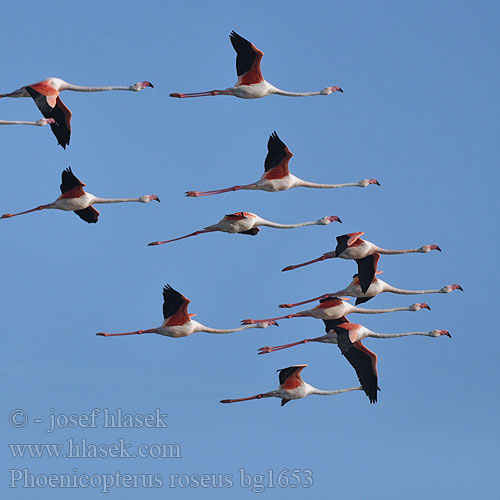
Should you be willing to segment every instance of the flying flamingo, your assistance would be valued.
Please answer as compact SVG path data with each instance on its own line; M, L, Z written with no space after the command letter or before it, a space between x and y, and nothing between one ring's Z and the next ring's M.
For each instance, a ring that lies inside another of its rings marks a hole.
M271 325L277 325L276 321L270 321L264 322L254 325L246 326L230 329L217 329L211 328L191 319L195 314L189 314L187 311L190 300L174 289L169 284L163 288L163 299L164 297L163 310L164 322L160 327L123 333L97 333L98 336L118 336L149 333L154 333L174 338L185 337L197 332L204 332L218 334L225 334L240 331L251 328L265 328Z
M317 389L304 381L301 377L301 371L309 365L303 364L289 367L278 370L279 374L279 381L280 385L278 389L270 392L258 394L250 397L235 399L229 399L221 400L220 403L233 403L243 401L272 397L276 397L281 398L281 406L283 406L291 400L303 398L312 394L325 395L335 395L341 393L357 390L362 390L362 387L355 387L346 389L329 391Z
M153 200L160 201L157 195L145 195L138 198L108 199L99 198L89 193L85 192L83 188L86 184L82 183L73 173L70 166L62 172L62 183L60 187L62 194L53 202L45 205L41 205L33 209L14 214L5 214L0 217L2 219L8 218L45 209L57 209L67 211L74 211L80 218L89 223L97 223L100 212L91 205L102 203L138 202L147 203Z
M236 64L238 80L235 86L227 88L223 90L217 90L195 93L171 93L170 97L184 98L223 95L230 95L241 98L248 99L252 99L264 97L273 94L286 96L297 97L320 95L328 95L337 91L342 93L344 91L338 86L327 87L320 91L299 93L280 90L272 85L264 79L261 72L260 63L263 53L250 42L240 36L236 32L232 31L230 35L230 41L237 54Z
M260 230L258 226L265 226L282 229L288 229L313 225L327 225L334 221L342 222L337 216L327 216L315 221L292 224L281 224L265 220L255 214L246 212L239 212L227 215L216 224L206 227L202 230L196 231L187 235L169 240L152 242L147 245L152 246L159 245L210 232L219 231L234 234L234 233L245 234L255 236Z
M291 314L276 318L261 320L246 319L242 320L242 324L252 324L266 321L304 317L309 317L326 320L332 319L335 320L351 313L372 314L377 314L401 311L418 311L422 309L430 309L429 305L425 303L417 303L407 307L401 307L381 309L366 309L353 306L341 298L335 296L321 299L319 304L312 309L301 311L295 314ZM346 300L351 300L347 298Z
M186 196L191 197L195 197L211 195L233 191L242 190L261 190L269 192L283 191L294 187L323 188L337 188L353 186L361 187L365 187L371 184L381 185L376 179L365 179L358 182L339 184L322 184L305 181L289 173L288 165L289 161L293 155L289 150L285 144L281 141L276 132L273 132L269 138L267 147L268 151L264 164L265 170L259 181L245 185L238 185L228 188L211 191L197 192L199 191L190 191L186 192Z
M336 320L324 320L326 335L315 338L311 338L288 344L273 347L267 346L259 348L258 354L264 354L273 352L309 342L316 342L337 344L350 363L355 369L361 384L371 403L375 403L377 399L378 382L377 381L377 356L363 345L361 341L366 337L381 338L394 338L413 335L420 335L433 337L437 337L445 335L451 337L450 333L446 330L435 330L428 332L409 332L394 334L388 334L376 333L359 324L351 323L345 318L340 318Z
M29 125L40 126L44 126L48 124L54 124L55 120L51 118L45 119L45 118L39 120L35 122L29 121L10 121L0 120L0 125Z
M375 274L378 260L381 254L391 255L411 253L427 253L433 250L442 251L437 244L425 245L417 249L395 250L390 250L382 248L370 242L360 238L365 232L358 232L344 235L337 237L337 245L334 251L325 253L320 257L310 261L300 264L286 267L281 271L288 271L331 258L340 258L352 260L356 260L358 267L358 273L362 292L365 293L369 287Z
M388 292L398 294L411 295L415 295L435 293L449 293L456 289L463 291L463 288L458 284L447 285L439 289L423 290L407 290L394 287L382 280L374 276L370 285L365 293L362 292L359 279L359 275L355 274L351 283L343 289L329 294L325 294L308 300L292 304L280 304L279 308L291 308L318 300L325 299L337 296L345 296L356 297L356 305L366 302L381 293ZM376 274L380 274L384 271L376 271Z
M51 77L37 83L22 87L15 91L5 94L0 94L0 98L5 97L11 97L15 98L24 97L31 97L45 118L51 118L56 121L51 124L51 128L60 145L65 149L68 144L69 146L71 131L71 112L65 105L59 97L59 93L65 90L69 90L81 92L95 92L117 90L133 91L137 92L147 87L154 87L151 83L146 81L133 84L129 86L111 86L89 87L74 85L57 78Z

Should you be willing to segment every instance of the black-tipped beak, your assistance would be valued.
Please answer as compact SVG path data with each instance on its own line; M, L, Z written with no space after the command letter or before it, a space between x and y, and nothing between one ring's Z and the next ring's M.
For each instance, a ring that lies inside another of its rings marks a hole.
M447 335L449 338L452 338L451 334L448 332Z
M458 286L458 290L463 291L464 291L462 287L460 286Z
M340 223L342 223L342 220L339 218L337 218L337 221Z
M157 196L155 199L155 201L160 202L160 200Z
M439 246L436 246L436 250L437 250L441 252L442 251Z
M150 82L149 81L149 86L152 88L154 88L154 85Z
M343 93L343 92L342 88L340 88L337 90L341 93Z
M380 186L380 184L378 180L377 180L375 184L379 186Z

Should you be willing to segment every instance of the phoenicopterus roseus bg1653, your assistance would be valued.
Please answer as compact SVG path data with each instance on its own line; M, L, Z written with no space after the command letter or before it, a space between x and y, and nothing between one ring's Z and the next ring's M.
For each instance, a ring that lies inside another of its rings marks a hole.
M280 304L279 308L289 308L294 307L319 300L339 296L345 296L356 297L356 305L366 302L381 293L390 293L408 295L416 295L436 293L449 293L455 290L459 290L463 291L463 288L458 284L447 285L439 289L408 290L397 288L374 276L370 285L365 293L362 292L358 274L355 274L350 284L345 288L335 292L329 293L310 299L295 303L285 304ZM376 271L376 274L380 274L384 271Z
M81 92L96 92L117 90L132 91L137 92L147 87L154 87L151 83L146 81L133 84L129 86L104 86L92 87L75 85L58 78L51 77L39 82L29 85L23 87L10 93L0 94L0 98L5 97L19 98L22 97L31 97L45 118L55 120L51 124L51 128L58 142L64 149L69 145L71 133L71 119L72 113L64 104L60 98L59 93L65 90Z
M273 391L258 394L254 396L236 399L226 399L219 401L222 403L232 403L263 398L276 397L281 399L281 406L283 406L291 400L304 398L312 394L323 395L333 395L356 390L362 390L362 387L356 387L345 389L331 391L318 389L305 382L301 377L301 371L309 365L303 364L289 367L278 370L279 374L279 381L280 385L278 389Z
M237 54L236 64L238 80L235 86L220 90L216 90L194 93L171 93L170 97L183 98L224 95L229 95L246 99L252 99L264 97L273 94L294 97L299 97L321 95L328 95L336 91L343 92L341 88L337 86L326 87L320 91L312 92L292 92L279 89L263 79L260 64L263 54L256 46L233 31L230 33L230 41Z
M164 297L163 310L164 322L160 327L123 333L97 333L98 336L120 336L140 334L153 333L174 338L185 337L197 332L204 332L216 334L223 334L236 332L251 328L265 328L271 325L278 325L275 321L264 322L254 325L244 326L231 329L217 329L209 327L191 319L195 314L188 314L188 306L191 301L168 285L163 288L163 299Z
M287 315L280 317L263 320L246 319L242 320L242 324L252 324L264 321L276 320L292 318L309 317L326 320L329 319L337 319L352 313L369 314L377 314L404 311L418 311L424 309L430 309L429 305L425 303L419 303L413 304L407 307L400 307L380 309L373 309L361 308L354 306L337 296L321 299L319 304L314 308Z
M356 260L358 267L358 274L362 291L366 292L371 283L376 271L378 261L380 254L389 255L393 255L411 253L427 253L433 250L442 251L437 244L425 245L416 249L392 250L382 248L368 241L361 239L364 232L357 232L344 235L337 237L337 245L334 251L325 253L320 257L304 263L285 267L282 271L287 271L292 270L317 262L332 258L339 258L351 260Z
M127 202L134 202L147 203L153 200L160 201L157 195L145 195L138 198L121 198L111 199L99 198L89 193L85 192L83 188L86 185L80 181L73 173L70 167L62 171L62 182L60 186L62 194L53 202L45 205L41 205L32 209L23 212L12 214L5 214L0 217L2 219L10 218L16 216L46 209L57 209L65 211L74 211L80 218L89 223L95 223L98 221L99 213L92 205L97 204L101 204Z
M259 226L264 226L281 229L289 229L313 225L327 225L334 221L341 222L338 216L327 216L315 221L292 224L281 224L266 220L253 213L245 212L236 212L238 213L228 214L216 224L206 227L202 230L196 231L187 235L169 240L149 243L148 246L155 246L176 241L201 234L219 231L234 234L234 233L245 234L255 236L259 231Z
M259 181L250 184L233 186L233 187L210 191L190 191L186 192L186 196L191 197L197 197L241 190L260 190L271 192L282 191L297 187L318 188L337 188L354 186L357 187L365 187L373 184L380 185L376 179L364 179L358 182L339 184L323 184L306 181L299 178L290 173L288 166L289 161L293 155L284 143L281 141L276 132L270 135L268 143L268 152L265 162L265 171Z

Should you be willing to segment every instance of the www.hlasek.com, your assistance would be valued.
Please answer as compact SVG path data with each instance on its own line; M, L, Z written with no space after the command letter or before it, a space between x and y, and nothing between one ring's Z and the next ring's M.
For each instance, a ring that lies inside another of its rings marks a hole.
M70 489L91 488L98 489L102 493L108 493L111 489L130 488L160 488L164 487L173 488L229 488L237 486L250 490L255 493L261 493L267 489L280 488L310 488L313 484L312 469L286 469L276 472L271 468L262 473L248 473L242 467L237 474L171 474L167 475L146 473L122 473L118 471L113 474L90 474L80 472L77 468L73 468L71 473L48 474L30 473L28 469L23 469L10 469L9 488L53 488Z

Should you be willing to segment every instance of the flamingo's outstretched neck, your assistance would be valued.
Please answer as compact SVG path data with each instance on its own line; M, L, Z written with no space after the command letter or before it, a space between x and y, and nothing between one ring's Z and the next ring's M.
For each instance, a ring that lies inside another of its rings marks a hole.
M381 248L377 246L372 244L373 246L373 250L378 253L388 255L394 255L410 253L427 253L433 250L441 251L440 247L435 244L429 245L425 245L419 248L415 249L393 250Z
M129 332L121 333L112 333L100 332L95 335L99 336L103 336L107 337L112 336L120 336L131 335L149 333L158 333L158 329L154 328L153 329L141 330Z
M230 329L217 329L204 326L206 325L201 325L200 331L209 333L220 334L231 333L241 331L252 328L265 328L272 325L278 326L275 320L263 320L259 321L249 324L245 324L245 326L241 326L236 328Z
M313 388L312 393L312 394L323 395L334 395L347 392L358 390L363 390L363 387L359 386L357 387L349 388L345 389L330 391Z
M342 222L338 216L328 216L322 218L315 221L311 221L299 223L291 224L283 224L270 221L263 219L262 218L259 225L275 228L284 229L289 229L302 227L314 225L326 225L332 222L336 221L340 223Z
M128 91L132 91L136 92L142 90L147 87L154 88L153 84L147 81L139 82L129 86L95 86L97 87L83 86L76 85L66 82L64 82L60 89L61 91L66 90L81 92L91 92L112 91L117 90Z
M160 202L158 196L154 195L146 195L136 198L115 198L117 199L109 198L102 198L94 197L91 204L110 204L114 203L133 202L147 203L154 200Z
M271 93L278 95L292 97L301 97L321 95L328 95L334 92L338 92L343 93L343 91L340 87L336 86L326 87L320 91L308 92L293 92L279 89L275 87Z
M385 291L397 294L411 295L415 295L437 293L449 293L454 290L459 290L463 291L463 289L459 284L449 285L445 286L440 289L422 290L412 290L400 289L387 284Z
M154 246L172 242L180 240L201 234L211 232L216 230L214 229L208 229L206 230L200 230L184 236L169 240L163 241L157 241L149 243L147 246Z
M335 252L330 252L325 254L320 257L307 262L295 265L289 266L286 267L282 269L282 272L293 270L302 267L331 258L335 258L336 257Z
M303 180L300 180L300 183L298 183L298 186L310 188L330 189L332 188L355 187L365 187L371 184L375 184L380 186L380 183L375 179L365 179L359 182L355 182L336 184L328 184L316 183Z
M451 338L451 334L446 330L435 330L428 332L408 332L393 334L387 334L381 333L371 332L366 336L376 338L394 338L408 336L416 335L425 336L436 337L443 336L447 336Z
M417 303L407 307L402 307L379 309L375 309L361 308L354 306L350 306L352 307L350 312L364 314L379 314L392 312L407 311L418 311L422 309L426 309L430 310L430 306L426 303Z

